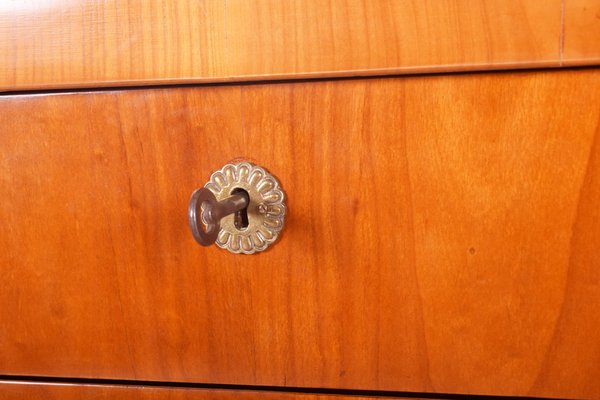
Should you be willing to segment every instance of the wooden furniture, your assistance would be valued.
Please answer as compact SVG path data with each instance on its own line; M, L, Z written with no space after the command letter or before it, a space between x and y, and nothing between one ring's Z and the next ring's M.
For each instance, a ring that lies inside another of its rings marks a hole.
M119 398L276 398L315 400L323 396L444 397L478 395L600 399L600 72L598 65L599 2L454 2L335 2L244 3L240 2L82 2L72 6L59 2L34 10L12 2L0 12L0 50L6 67L0 73L0 114L0 222L0 266L0 398ZM212 173L234 159L261 164L277 177L285 192L288 211L282 237L266 251L246 256L196 244L186 223L190 193L205 184ZM517 67L562 67L568 64L592 67L551 70L474 72ZM356 75L392 76L267 82L281 79ZM470 74L428 72L471 70ZM168 86L177 82L212 84Z
M176 400L373 400L380 399L380 396L368 396L319 394L284 392L274 392L263 390L240 390L206 389L183 387L118 385L112 384L77 384L53 382L0 381L1 395L4 400L20 399L25 398L32 400L64 400L90 398L101 400L116 400L125 398L135 400L161 400L166 398ZM400 396L392 398L401 400ZM420 400L412 396L410 399Z
M258 0L210 0L206 1L176 0L124 1L106 0L46 1L36 3L13 1L0 6L0 58L6 67L0 69L0 90L71 88L157 84L287 79L296 78L383 75L468 70L523 68L597 64L600 57L598 42L600 35L599 0L427 0L414 1L394 0Z

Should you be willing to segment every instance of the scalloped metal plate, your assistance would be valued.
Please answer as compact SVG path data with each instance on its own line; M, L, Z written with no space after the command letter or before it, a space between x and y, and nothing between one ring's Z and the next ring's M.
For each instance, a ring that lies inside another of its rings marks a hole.
M221 228L216 241L217 245L233 253L251 254L265 250L276 241L283 228L286 211L285 196L277 179L261 167L247 162L242 162L235 164L228 164L212 174L209 182L205 185L215 196L220 201L230 196L235 189L241 188L248 192L250 201L247 209L248 215L248 227L239 230L234 224L234 215L225 216L221 221Z

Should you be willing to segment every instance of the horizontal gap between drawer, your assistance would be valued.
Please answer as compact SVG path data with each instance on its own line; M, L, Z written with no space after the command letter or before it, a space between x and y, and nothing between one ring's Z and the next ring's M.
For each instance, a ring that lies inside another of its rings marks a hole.
M486 395L418 392L392 391L384 390L348 389L325 388L253 385L200 383L165 381L131 380L123 379L60 377L14 375L0 375L0 382L5 382L47 384L63 384L103 386L128 386L164 388L220 390L288 393L326 395L355 396L391 398L405 398L463 400L547 400L551 398L538 397Z
M59 88L6 91L0 90L0 98L9 96L32 95L65 94L78 93L109 92L129 90L169 89L203 87L224 86L245 86L271 84L280 84L310 82L356 80L395 78L449 76L516 73L536 73L550 71L554 72L599 69L600 63L580 66L555 66L535 68L517 68L495 69L470 70L417 73L371 75L360 75L302 78L276 79L263 79L239 81L180 83L171 83L139 85L140 84L112 86L82 87L67 87Z

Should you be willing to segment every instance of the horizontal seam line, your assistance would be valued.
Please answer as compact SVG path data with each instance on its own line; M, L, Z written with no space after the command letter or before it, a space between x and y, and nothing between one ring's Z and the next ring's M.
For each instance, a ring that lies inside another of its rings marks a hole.
M256 385L233 384L199 383L188 382L117 379L99 378L61 377L14 375L0 375L0 384L13 383L60 384L85 385L92 386L116 386L129 387L133 386L142 387L181 389L219 390L265 392L326 395L335 395L392 398L410 398L460 400L516 400L520 399L535 400L546 400L551 398L543 397L517 396L493 395L461 394L401 391L358 389L303 387Z
M54 88L51 85L47 87L18 89L6 88L0 88L0 97L7 96L41 94L79 93L94 92L107 92L129 90L140 90L178 88L226 86L241 86L329 81L339 81L373 79L400 78L443 76L520 73L551 71L586 70L599 68L599 62L585 65L555 65L543 67L522 67L487 69L419 72L371 74L358 72L354 75L322 76L309 77L303 76L288 78L277 77L277 75L261 76L256 79L225 80L208 82L198 80L183 78L168 79L160 81L150 81L146 83L142 81L107 81L95 86L86 86L84 82L79 86L77 82L70 86Z

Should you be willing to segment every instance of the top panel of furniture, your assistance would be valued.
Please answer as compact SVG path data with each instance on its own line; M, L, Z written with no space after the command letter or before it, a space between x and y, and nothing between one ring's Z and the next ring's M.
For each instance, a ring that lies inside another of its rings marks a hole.
M411 1L378 0L278 1L209 0L200 2L188 0L117 1L113 0L46 0L33 2L7 1L0 6L0 91L86 87L101 87L321 77L405 74L434 72L554 67L597 64L600 59L600 0L433 0Z

